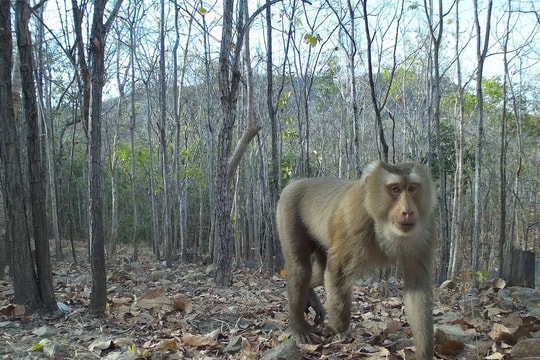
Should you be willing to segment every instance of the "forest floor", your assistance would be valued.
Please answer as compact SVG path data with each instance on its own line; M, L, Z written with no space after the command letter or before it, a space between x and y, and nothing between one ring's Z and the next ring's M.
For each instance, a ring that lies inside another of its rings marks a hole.
M142 253L137 261L133 261L128 248L108 258L108 302L106 316L97 318L87 312L91 287L90 267L79 253L78 264L68 260L53 263L56 297L62 311L60 315L39 316L26 314L23 306L12 303L13 291L11 278L0 279L0 359L244 359L414 359L414 349L402 302L402 285L395 280L358 282L353 294L353 312L350 331L339 338L321 338L321 343L314 345L298 345L287 335L287 302L283 274L268 275L258 269L240 269L235 271L233 284L229 287L219 287L214 284L207 265L176 265L169 270L149 253ZM466 282L449 282L435 290L436 359L509 359L513 350L512 359L540 359L540 290L516 287L506 288L504 281L496 279L485 282L477 289Z

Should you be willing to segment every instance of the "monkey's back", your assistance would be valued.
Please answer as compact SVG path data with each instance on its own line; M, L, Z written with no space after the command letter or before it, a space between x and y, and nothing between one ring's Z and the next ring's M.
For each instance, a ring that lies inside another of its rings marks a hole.
M301 178L291 182L283 189L281 197L278 202L277 213L278 230L280 226L294 226L293 224L301 223L306 230L309 229L309 234L318 240L318 242L328 246L329 237L328 228L333 216L349 189L355 185L358 181L333 178Z

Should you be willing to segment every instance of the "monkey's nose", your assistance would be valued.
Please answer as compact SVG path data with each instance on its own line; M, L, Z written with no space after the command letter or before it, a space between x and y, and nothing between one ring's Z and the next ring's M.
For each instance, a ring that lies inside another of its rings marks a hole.
M402 215L406 217L412 216L414 213L414 211L412 210L406 209L402 211Z

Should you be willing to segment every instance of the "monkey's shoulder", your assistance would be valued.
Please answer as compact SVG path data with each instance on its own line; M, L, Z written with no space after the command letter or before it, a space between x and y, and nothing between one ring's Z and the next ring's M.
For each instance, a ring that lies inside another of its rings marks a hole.
M331 177L316 177L312 178L296 178L291 181L287 184L285 188L305 188L322 189L320 188L341 189L351 187L359 182L359 180L355 180Z

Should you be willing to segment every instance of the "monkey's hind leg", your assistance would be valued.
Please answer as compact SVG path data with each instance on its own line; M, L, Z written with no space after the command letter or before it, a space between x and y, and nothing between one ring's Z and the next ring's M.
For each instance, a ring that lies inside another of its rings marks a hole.
M309 286L309 271L306 278L305 271L295 272L288 271L287 289L289 308L289 330L294 337L301 343L314 343L311 334L321 334L318 329L307 322L304 315L305 310L313 299L312 292L315 297L317 296ZM318 300L318 298L316 298L318 305L315 303L315 312L320 311L319 305L322 306Z
M312 261L309 241L303 232L296 228L295 237L290 234L285 234L285 239L289 240L284 247L285 263L287 270L287 289L289 309L289 330L296 339L302 343L314 343L311 334L318 334L321 332L317 328L309 324L306 320L304 313L308 306L313 306L319 318L322 306L311 286L312 274Z
M317 247L312 255L312 271L310 288L308 296L308 305L306 309L306 313L309 313L309 306L313 309L315 313L315 317L314 322L316 326L317 326L323 323L326 313L325 309L321 303L319 298L314 289L315 288L324 285L324 274L326 266L327 261L327 257L325 251L321 247Z
M323 323L326 313L322 304L318 296L313 288L310 288L308 296L308 305L305 310L306 314L309 313L309 307L310 307L314 310L315 314L314 322L316 326L317 326Z

